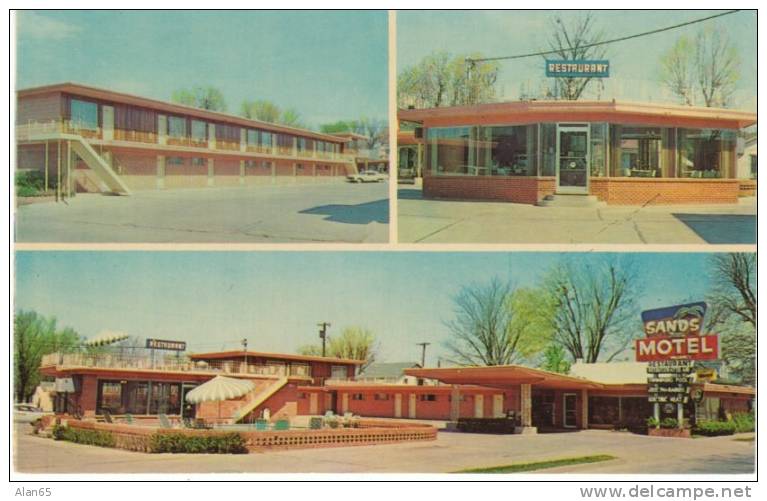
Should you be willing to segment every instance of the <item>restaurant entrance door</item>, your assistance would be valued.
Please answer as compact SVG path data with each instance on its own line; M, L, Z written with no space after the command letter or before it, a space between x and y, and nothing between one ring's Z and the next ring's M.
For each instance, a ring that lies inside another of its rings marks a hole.
M559 123L557 127L557 193L568 194L588 194L588 170L590 162L590 153L589 149L590 139L590 129L588 124L577 124Z

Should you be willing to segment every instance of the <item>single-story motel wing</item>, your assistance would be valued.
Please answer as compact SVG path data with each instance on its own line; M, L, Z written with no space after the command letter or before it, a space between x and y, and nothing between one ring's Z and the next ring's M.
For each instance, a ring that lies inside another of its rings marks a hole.
M46 379L54 380L53 399L55 413L82 416L86 419L99 419L107 412L112 415L130 414L136 419L156 419L158 414L180 417L194 417L216 422L250 422L257 418L351 413L364 417L454 421L460 418L514 417L523 430L641 427L653 412L648 399L646 364L635 362L573 364L569 376L518 365L488 367L412 368L404 371L414 383L357 380L361 361L334 358L244 351L235 351L193 354L189 356L146 354L140 356L113 351L107 354L91 355L55 353L43 357L41 372ZM720 384L699 380L692 383L691 392L701 396L685 405L685 418L716 419L731 413L751 411L755 390L750 387ZM194 406L184 401L186 393L200 384L221 374L253 381L256 387L247 395L218 404L208 402ZM676 417L676 405L664 413Z
M350 134L326 134L158 100L74 83L60 83L17 91L16 135L19 171L37 171L44 175L46 188L59 187L62 197L78 192L108 192L127 194L140 190L241 186L290 182L318 182L357 173L358 166L380 168L382 160L367 158L364 136Z
M753 196L756 189L756 176L738 167L738 158L746 153L741 130L756 124L757 114L739 110L614 101L523 101L425 109L399 109L398 120L409 127L398 135L399 170L407 178L415 173L423 175L423 193L426 198L471 200L489 200L536 204L549 197L575 195L590 196L608 204L625 205L663 204L736 204L739 196Z

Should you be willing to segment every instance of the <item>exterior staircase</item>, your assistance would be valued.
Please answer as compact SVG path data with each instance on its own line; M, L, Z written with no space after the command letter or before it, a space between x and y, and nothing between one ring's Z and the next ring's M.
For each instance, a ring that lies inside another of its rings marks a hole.
M249 414L287 384L288 380L287 376L283 376L278 379L261 391L248 401L239 409L237 411L233 417L234 423L239 423Z
M597 197L593 195L577 194L552 194L545 197L536 204L539 206L545 207L592 208L596 208L606 206L605 202L599 201Z

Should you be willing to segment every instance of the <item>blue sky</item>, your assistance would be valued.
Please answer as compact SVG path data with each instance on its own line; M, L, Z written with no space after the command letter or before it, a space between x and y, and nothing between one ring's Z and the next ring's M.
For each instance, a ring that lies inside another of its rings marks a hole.
M486 57L501 56L527 53L549 48L546 42L549 32L549 19L552 13L543 11L519 11L509 12L487 11L403 11L397 13L397 64L399 69L412 65L433 51L444 50L454 54L480 53ZM658 82L658 59L682 34L693 35L706 23L717 23L728 32L742 59L742 77L735 98L735 107L756 111L757 47L756 11L743 11L699 24L667 32L610 45L607 57L611 62L611 77L604 80L605 88L602 99L617 99L659 102L676 102ZM603 28L608 39L656 29L708 16L721 11L598 11L593 14L598 25ZM521 83L535 86L544 79L544 61L539 57L501 62L498 87L501 100L513 100L518 98ZM569 11L563 17L578 17L579 11Z
M204 12L132 11L29 11L18 14L17 33L18 52L17 87L21 88L65 81L72 81L168 101L174 89L196 85L212 85L223 90L230 112L237 112L243 99L269 99L284 108L295 107L311 126L342 119L366 117L387 118L387 50L388 24L386 12L288 12L208 11Z
M428 363L435 364L447 335L443 321L451 319L452 298L463 285L487 281L495 276L509 279L519 287L534 285L547 268L565 256L577 262L595 262L617 256L597 253L395 252L149 252L25 251L16 253L16 276L15 307L55 316L61 325L71 326L87 338L105 330L123 331L134 336L188 341L190 350L214 350L237 347L240 339L247 336L251 349L293 353L298 346L317 341L316 322L331 321L330 336L347 326L358 325L371 329L380 341L382 361L418 360L420 353L417 342L429 341ZM636 253L619 257L630 260L640 272L643 294L638 303L641 310L703 299L709 288L706 253Z

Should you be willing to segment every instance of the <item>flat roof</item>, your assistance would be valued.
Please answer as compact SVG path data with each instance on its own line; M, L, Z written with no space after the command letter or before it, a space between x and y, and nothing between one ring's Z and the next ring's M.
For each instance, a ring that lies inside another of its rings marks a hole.
M740 129L757 123L757 114L752 112L728 109L685 106L668 104L621 101L519 101L421 109L398 109L398 120L420 123L428 126L453 125L494 124L552 121L600 121L647 124L674 124L693 127L714 127Z
M463 384L502 388L524 384L532 384L540 388L575 389L594 389L603 388L602 384L582 378L516 365L505 365L503 366L478 366L454 368L406 369L405 373L412 376L433 379L449 384Z
M311 362L321 362L336 363L350 365L361 365L366 362L362 360L347 359L331 357L313 356L290 354L271 353L239 350L229 350L231 351L200 353L194 353L188 355L190 359L197 360L209 360L247 357L276 359Z
M209 120L226 122L237 125L302 136L342 144L349 140L335 135L314 132L309 130L250 119L227 113L217 112L169 102L134 95L85 85L71 82L60 83L17 90L17 97L19 98L54 92L71 93L90 98L138 106L148 107L169 113L183 114Z

